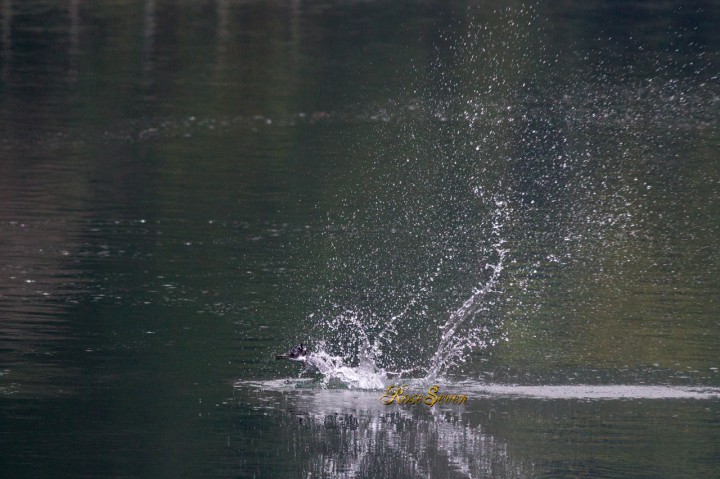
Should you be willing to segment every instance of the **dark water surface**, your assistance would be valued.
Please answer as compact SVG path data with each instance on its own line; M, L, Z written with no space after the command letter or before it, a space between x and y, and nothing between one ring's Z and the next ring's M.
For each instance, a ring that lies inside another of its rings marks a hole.
M447 2L76 0L2 0L0 7L0 466L2 477L533 477L660 478L720 476L720 31L720 10L715 2ZM429 387L468 398L464 405L382 404L383 390L357 390L358 382L299 379L300 366L273 358L300 340L341 363L332 372L375 378L384 385L409 384L414 394L426 395Z

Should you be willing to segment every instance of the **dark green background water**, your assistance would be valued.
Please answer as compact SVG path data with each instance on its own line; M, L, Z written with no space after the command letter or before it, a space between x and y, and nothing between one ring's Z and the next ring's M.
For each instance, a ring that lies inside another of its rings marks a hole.
M439 326L487 280L497 239L508 250L499 286L469 315L464 331L486 327L460 365L445 372L445 385L462 394L463 383L600 384L720 387L720 128L720 11L714 2L415 2L69 1L3 0L0 9L0 461L3 477L714 477L720 475L720 410L717 394L695 398L546 396L475 394L466 406L436 411L382 407L375 392L296 389L245 383L297 377L295 365L277 364L272 357L297 341L320 342L356 361L356 330L331 328L333 318L359 317L370 336L386 321L398 321L398 338L385 350L382 367L425 367L438 345Z

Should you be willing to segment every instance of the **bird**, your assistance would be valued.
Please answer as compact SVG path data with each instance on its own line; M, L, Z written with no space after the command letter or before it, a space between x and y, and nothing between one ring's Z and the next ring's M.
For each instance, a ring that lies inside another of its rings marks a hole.
M276 360L285 359L299 361L305 361L309 353L309 349L301 343L299 343L285 353L276 356Z

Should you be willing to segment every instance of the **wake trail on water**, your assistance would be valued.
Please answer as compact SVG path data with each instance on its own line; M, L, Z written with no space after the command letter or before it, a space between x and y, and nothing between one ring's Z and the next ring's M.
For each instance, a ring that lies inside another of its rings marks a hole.
M444 381L441 390L457 394L467 395L469 399L522 398L537 400L573 400L596 401L631 400L679 400L683 399L704 400L713 400L720 399L720 387L621 384L607 385L577 384L569 385L529 385L486 383L464 380L462 381ZM357 384L366 387L355 387L339 380L339 376L335 376L336 381L325 382L304 378L256 381L236 381L235 388L248 387L266 391L329 390L350 391L367 393L367 396L352 396L355 400L359 399L365 407L377 407L382 410L387 407L379 402L377 392L386 390L387 384L378 382L379 378L360 379ZM424 394L432 383L424 379L401 381L408 394ZM344 379L352 381L356 377L356 372L351 372Z

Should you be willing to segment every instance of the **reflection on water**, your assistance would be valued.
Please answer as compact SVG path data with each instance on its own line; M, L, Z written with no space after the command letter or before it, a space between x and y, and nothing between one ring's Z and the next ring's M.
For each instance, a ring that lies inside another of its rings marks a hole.
M266 440L258 439L251 447L269 447L290 460L289 464L269 466L270 472L297 477L439 477L571 477L578 474L590 477L672 477L683 474L685 461L705 461L712 455L712 441L719 437L713 428L718 419L717 401L709 401L720 396L720 391L636 386L599 387L595 386L540 387L470 384L456 384L440 389L470 395L471 399L463 406L383 405L380 392L308 388L313 383L281 380L236 383L233 401L241 409L249 408L276 425L278 431ZM677 458L688 455L676 464L659 458L660 450L653 452L661 443L657 438L642 441L651 429L680 447L672 453ZM248 438L239 433L230 439L240 454L247 446ZM702 430L687 434L685 424L701 425ZM585 458L582 443L586 445L592 459ZM249 465L238 474L253 471ZM424 393L424 388L417 386L417 392Z
M35 158L5 158L5 168L0 176L0 245L0 304L2 308L2 332L0 339L2 365L6 373L0 386L2 393L27 395L63 394L73 389L78 372L77 367L67 365L62 357L73 337L72 328L67 319L67 314L77 306L83 293L87 292L87 280L77 260L83 249L82 225L89 213L82 211L82 202L78 197L87 186L86 181L78 181L71 169L57 166L50 158L55 153L50 149L37 148L34 153ZM31 166L23 164L25 159Z
M285 383L268 383L255 384L256 389L247 389L249 385L236 386L235 401L271 415L278 423L283 436L276 438L282 447L291 446L295 452L292 457L294 477L437 477L441 475L452 477L528 477L531 470L530 464L508 456L507 444L487 433L482 425L469 423L459 411L450 408L418 406L401 407L396 405L384 406L380 400L381 392L316 389L295 391Z

